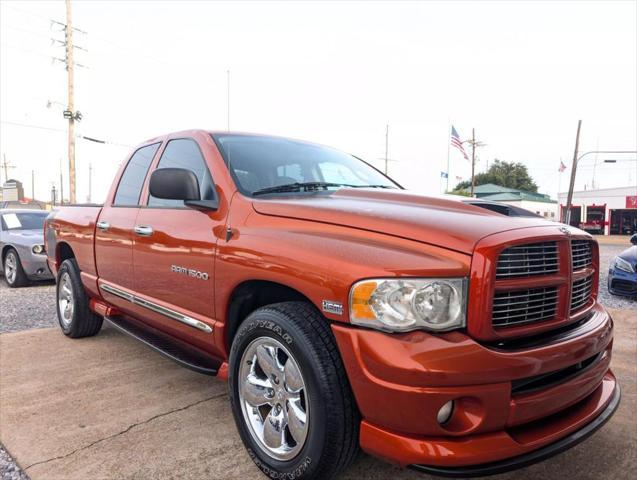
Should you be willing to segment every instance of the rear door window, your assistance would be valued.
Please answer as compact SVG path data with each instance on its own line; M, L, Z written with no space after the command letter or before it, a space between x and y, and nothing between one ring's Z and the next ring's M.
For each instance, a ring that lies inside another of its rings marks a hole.
M114 198L113 205L118 206L138 206L143 184L154 156L159 147L160 143L156 143L138 149L133 155L129 161L122 175Z

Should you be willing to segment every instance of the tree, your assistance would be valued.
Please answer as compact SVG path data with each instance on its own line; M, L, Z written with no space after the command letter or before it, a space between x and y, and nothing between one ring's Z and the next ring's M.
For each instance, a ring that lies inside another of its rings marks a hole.
M533 192L537 192L538 186L529 174L527 168L524 164L504 161L496 159L487 172L475 175L475 185L494 184L504 187ZM464 181L457 184L454 189L454 193L459 191L468 190L471 184L470 181Z

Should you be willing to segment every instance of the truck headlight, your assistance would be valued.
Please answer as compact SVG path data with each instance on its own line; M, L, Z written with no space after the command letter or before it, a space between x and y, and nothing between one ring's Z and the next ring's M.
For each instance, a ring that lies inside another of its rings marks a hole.
M635 273L634 267L627 261L620 257L615 257L614 264L615 262L615 267L620 270L631 273Z
M36 254L40 254L44 253L44 245L41 245L37 244L39 245L34 245L32 248L32 252Z
M463 278L451 279L436 278L428 279L395 278L365 280L355 283L350 292L350 321L354 324L391 332L402 332L420 329L435 331L445 331L463 327L466 323L466 292L467 280Z

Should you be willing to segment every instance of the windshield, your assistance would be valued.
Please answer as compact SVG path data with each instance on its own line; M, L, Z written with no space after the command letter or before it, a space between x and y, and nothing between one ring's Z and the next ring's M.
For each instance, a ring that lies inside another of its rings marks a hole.
M3 213L1 217L2 219L2 230L30 230L43 229L44 222L49 212L25 212L23 213L15 212Z
M328 147L284 138L241 134L218 134L213 136L231 172L237 186L242 193L251 195L256 192L270 194L298 192L307 184L322 186L324 190L337 188L341 186L387 188L402 188L393 181L365 162L353 156ZM292 185L299 188L293 189L279 189L275 187ZM304 191L318 191L307 187Z

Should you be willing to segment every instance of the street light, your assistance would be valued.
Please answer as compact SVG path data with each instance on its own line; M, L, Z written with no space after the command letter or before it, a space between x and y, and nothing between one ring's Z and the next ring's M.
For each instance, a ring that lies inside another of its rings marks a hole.
M572 168L570 184L567 199L565 221L566 225L570 225L571 215L572 199L577 167L581 159L588 155L595 154L637 154L637 151L589 151L584 153L575 159L573 163L573 168ZM615 163L613 162L607 162L610 163ZM579 135L579 129L578 132Z

